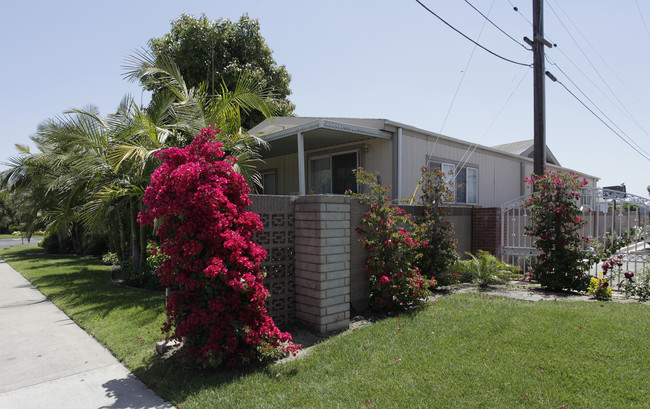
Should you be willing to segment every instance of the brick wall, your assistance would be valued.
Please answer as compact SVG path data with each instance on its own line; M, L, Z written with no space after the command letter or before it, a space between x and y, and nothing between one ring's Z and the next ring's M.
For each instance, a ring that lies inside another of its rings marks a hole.
M501 208L486 208L476 207L472 209L472 253L475 253L479 250L485 250L498 257L501 249Z

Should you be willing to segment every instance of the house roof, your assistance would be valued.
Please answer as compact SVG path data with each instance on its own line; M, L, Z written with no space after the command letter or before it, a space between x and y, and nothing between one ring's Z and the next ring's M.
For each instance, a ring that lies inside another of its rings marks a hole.
M304 140L304 150L311 150L353 142L358 142L374 138L391 139L391 133L375 127L374 120L367 120L374 123L367 123L362 120L350 119L344 122L342 118L330 119L316 118L280 117L264 121L249 131L250 134L255 134L270 143L270 150L263 153L263 157L273 157L297 152L297 135L302 133Z
M534 140L527 140L494 146L492 148L506 152L530 158L533 158L534 154ZM559 162L554 155L547 146L546 149L546 157L547 163L553 164L559 166L561 166Z
M298 152L297 133L303 134L305 151L315 149L378 138L390 140L395 130L399 128L466 146L472 146L469 142L386 119L368 118L334 118L312 117L275 117L264 120L248 132L260 136L270 144L270 150L262 153L263 159ZM532 161L534 144L532 139L493 147L477 145L480 149L507 156L522 157ZM562 167L547 145L546 151L547 163L554 166ZM597 177L580 172L581 174L598 179ZM569 171L573 170L564 168Z

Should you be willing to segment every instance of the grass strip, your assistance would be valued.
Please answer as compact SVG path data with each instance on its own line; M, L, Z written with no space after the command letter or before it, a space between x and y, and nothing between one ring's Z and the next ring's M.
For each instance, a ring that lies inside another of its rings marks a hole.
M313 347L303 359L248 370L220 371L200 371L173 360L162 361L153 350L153 344L160 336L159 326L164 319L161 295L114 288L108 281L109 268L91 259L28 255L35 247L16 247L0 250L0 255L92 335L102 342L140 378L160 395L182 408L282 408L289 407L312 408L530 408L648 408L650 392L650 310L647 304L603 302L526 301L471 293L446 296L415 311L381 320L373 324L335 336Z

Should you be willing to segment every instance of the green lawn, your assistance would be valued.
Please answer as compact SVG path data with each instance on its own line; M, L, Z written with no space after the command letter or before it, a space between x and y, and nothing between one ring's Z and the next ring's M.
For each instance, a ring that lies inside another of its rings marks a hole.
M21 237L20 235L4 234L0 234L0 239L20 239ZM42 238L42 236L33 235L32 238ZM27 242L27 237L26 235L24 236L25 242Z
M304 359L247 371L223 371L201 372L172 361L164 362L153 353L154 341L161 336L158 327L164 318L162 311L163 295L116 289L108 281L108 268L86 259L27 255L35 247L17 247L0 251L0 255L22 273L85 329L101 341L141 379L159 394L182 408L419 408L645 408L650 407L650 305L636 303L524 301L474 294L460 294L441 298L418 311L387 319L334 337L313 347Z

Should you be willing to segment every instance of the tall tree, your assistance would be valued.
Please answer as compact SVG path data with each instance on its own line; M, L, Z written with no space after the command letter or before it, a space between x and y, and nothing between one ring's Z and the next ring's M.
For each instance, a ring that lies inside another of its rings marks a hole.
M140 81L144 86L159 90L153 97L152 102L148 108L136 116L151 119L146 127L147 120L136 120L136 127L128 126L123 134L134 136L126 139L120 137L125 143L119 144L114 160L136 159L142 167L147 160L156 159L151 155L163 146L184 146L190 143L201 130L210 126L220 127L219 142L224 144L223 150L230 156L236 158L235 170L243 175L252 190L261 185L260 176L254 166L259 157L259 148L267 145L265 141L242 130L243 117L255 111L266 118L277 113L268 89L263 88L249 71L242 71L231 91L223 82L218 89L218 93L209 95L204 82L198 89L188 86L175 61L163 55L156 57L149 53L137 53L129 58L125 67L127 71L125 77L132 81ZM121 115L126 118L133 115Z
M183 13L177 20L172 21L170 32L159 38L149 39L149 47L154 56L166 56L176 62L188 88L198 89L203 83L209 95L219 94L222 83L228 90L235 90L238 82L245 70L261 88L272 90L272 101L277 115L286 116L292 114L296 106L287 99L291 92L289 88L290 76L284 66L278 66L272 56L272 52L261 35L259 21L244 14L236 23L228 19L210 20L203 14L199 19ZM264 119L265 115L261 112L255 110L243 113L241 123L244 129L250 129ZM143 82L147 88L159 93L163 88L156 84Z
M151 229L136 223L136 216L142 208L142 199L152 173L161 164L153 153L172 146L184 146L205 128L213 125L220 128L219 139L227 155L237 159L236 170L244 175L251 188L259 183L259 174L252 166L264 141L241 130L241 115L255 110L266 116L272 115L274 107L269 103L268 92L247 73L242 73L231 92L222 82L217 93L209 97L205 87L188 87L174 61L167 57L142 53L133 57L126 77L160 87L148 108L142 108L129 96L125 97L115 113L102 118L96 108L74 109L40 124L32 140L40 152L32 153L27 147L17 146L20 155L12 159L8 169L0 174L0 193L8 196L14 210L20 209L30 231L44 226L49 233L58 235L60 240L70 238L76 252L83 253L89 237L106 239L112 251L117 252L122 260L130 259L136 267L144 262L147 238L151 236Z

